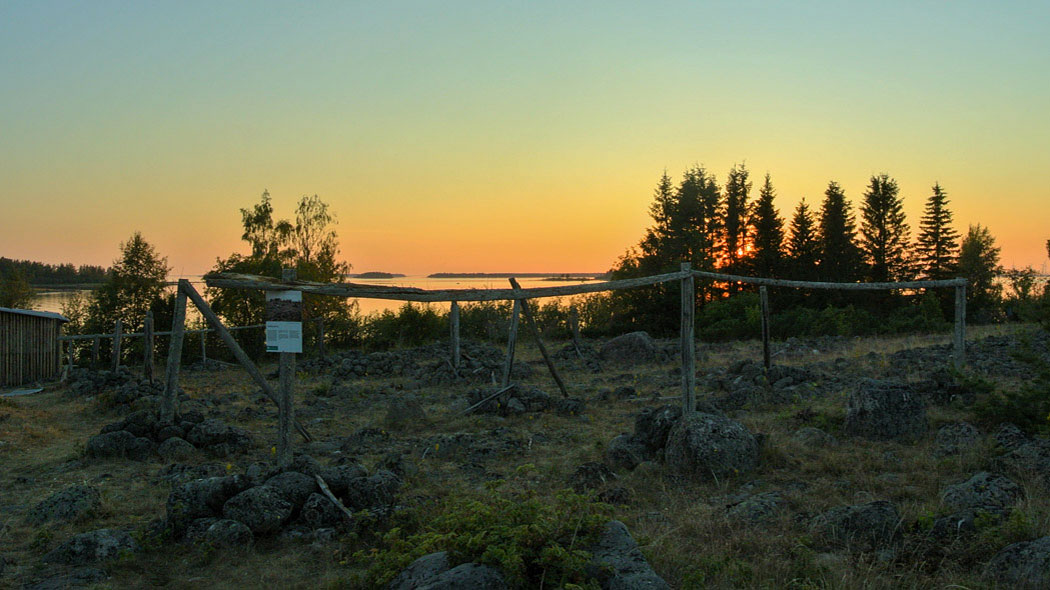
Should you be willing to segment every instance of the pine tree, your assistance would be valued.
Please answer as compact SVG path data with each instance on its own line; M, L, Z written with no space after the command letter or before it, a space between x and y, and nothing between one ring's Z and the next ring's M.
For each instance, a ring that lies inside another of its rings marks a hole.
M803 199L796 208L790 224L791 235L787 247L787 251L790 261L791 277L798 280L811 280L817 278L818 263L820 256L820 244L816 231L814 217L804 199Z
M860 244L870 279L877 282L903 280L911 277L911 263L908 251L910 229L905 220L902 201L896 181L885 174L871 177L861 210L862 219Z
M819 220L819 256L818 279L839 282L853 282L859 278L860 261L860 253L856 243L855 220L841 187L832 180L826 189Z
M746 257L749 234L749 195L752 185L749 179L749 173L744 164L734 166L729 172L720 209L722 236L722 269L732 274L739 272L742 260Z
M751 261L751 266L754 274L758 276L775 277L781 274L783 263L784 222L774 205L775 191L772 185L770 175L767 173L757 201L755 205L752 225L754 229L753 250Z
M917 240L916 261L923 277L934 280L948 278L954 273L957 255L959 233L951 226L952 214L947 207L948 202L946 194L937 182L932 188L932 193L925 206L924 214L920 222L920 233Z

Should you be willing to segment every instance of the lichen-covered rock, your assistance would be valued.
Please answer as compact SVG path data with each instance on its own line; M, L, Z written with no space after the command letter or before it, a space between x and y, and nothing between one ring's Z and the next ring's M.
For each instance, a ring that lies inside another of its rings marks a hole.
M634 436L627 434L621 434L611 441L605 451L605 460L614 468L632 470L649 456L649 452L645 444Z
M277 532L286 521L292 516L294 506L284 499L279 491L269 486L264 485L250 488L232 497L223 505L222 512L223 517L241 522L247 526L254 534L264 534Z
M968 510L982 510L988 512L1001 512L1016 503L1022 498L1023 493L1020 486L1005 476L986 472L982 472L975 475L966 481L958 484L947 486L942 494L942 503L951 510L955 511Z
M423 424L426 419L426 415L418 398L413 395L401 395L392 397L388 400L384 422L389 427L398 428L408 426L418 426Z
M327 497L318 493L312 493L303 503L300 511L299 520L308 527L312 529L323 528L337 528L350 524L347 516Z
M650 408L642 411L635 417L635 438L644 444L650 453L656 453L666 446L668 434L681 417L683 409L677 405L666 405L658 408Z
M205 518L194 521L187 529L186 539L193 542L202 543L215 546L230 547L244 547L253 543L254 537L250 529L244 524L236 520L216 518Z
M1050 488L1050 440L1042 439L1032 439L1025 442L1006 454L996 458L992 462L992 468L998 471L1010 472L1025 475L1033 476L1040 480L1044 486Z
M361 464L354 462L324 468L320 473L322 478L336 496L344 496L348 489L351 481L368 476L368 472Z
M182 535L192 521L202 518L218 516L222 511L224 505L228 500L248 488L248 480L243 476L235 475L194 480L174 487L169 495L166 506L168 523L177 537Z
M665 452L665 460L669 470L675 473L702 479L726 477L749 471L757 467L759 458L759 445L754 436L740 423L725 417L711 414L698 413L681 420L672 428L668 436Z
M186 461L192 458L196 450L194 446L185 440L176 436L172 436L164 440L157 448L157 454L166 461L178 462L179 461Z
M581 493L585 491L600 488L617 479L616 474L604 464L597 462L588 462L578 466L569 479L570 484L576 492Z
M246 431L240 428L228 425L216 419L206 419L195 425L186 435L186 440L198 448L205 449L217 456L225 456L232 453L245 451L251 447L252 441L251 435Z
M418 558L398 574L388 586L386 590L416 590L425 582L449 570L448 552L442 551L441 552L431 553Z
M89 438L85 450L87 456L93 458L125 458L140 461L145 461L153 454L154 444L149 438L137 437L133 434L125 430L100 434Z
M601 360L614 362L635 364L660 360L661 355L659 349L649 334L643 331L638 331L621 335L606 342L602 345L599 353Z
M37 525L52 521L69 521L89 516L98 510L101 505L101 500L99 492L96 488L79 484L75 484L55 493L36 504L29 512L28 517L29 522Z
M348 482L347 490L345 494L348 508L354 511L387 506L392 504L401 484L400 480L394 473L384 470L379 470L372 476L354 479Z
M473 563L465 563L448 570L427 580L415 589L420 590L504 590L509 588L499 571L490 566Z
M974 447L980 438L980 432L972 425L966 422L957 422L944 425L937 430L934 446L934 456L941 457L958 454Z
M105 581L109 576L105 571L92 567L77 567L68 572L50 576L34 583L30 583L23 586L23 590L65 590L73 588L87 587Z
M894 540L900 521L900 517L896 507L888 501L877 501L869 503L836 507L814 518L810 527L812 533L827 544L863 550L872 550L889 545Z
M1008 451L1014 450L1028 442L1028 439L1021 429L1014 424L1010 423L1002 423L992 437L1003 450Z
M84 565L116 558L123 552L135 552L141 549L128 533L117 529L99 529L92 531L75 535L45 555L43 561L51 563L57 563L69 565Z
M784 501L782 496L779 492L773 491L753 495L728 508L727 515L730 519L748 524L757 524L768 522L776 517L782 506Z
M927 429L926 409L922 397L904 384L867 379L849 396L844 431L848 434L874 440L906 439L915 440L924 435Z
M618 521L610 521L606 526L596 546L589 548L592 556L586 570L588 575L598 580L603 590L669 590L670 586L653 571L623 523Z
M293 471L286 471L267 479L264 485L274 488L287 501L296 507L300 507L312 493L319 490L315 479L305 474Z
M991 559L985 570L985 575L1007 587L1022 590L1044 590L1050 586L1050 535L1032 541L1015 543L1004 548Z
M821 429L813 427L803 427L793 433L792 439L800 443L810 447L821 447L832 446L838 443L835 437Z

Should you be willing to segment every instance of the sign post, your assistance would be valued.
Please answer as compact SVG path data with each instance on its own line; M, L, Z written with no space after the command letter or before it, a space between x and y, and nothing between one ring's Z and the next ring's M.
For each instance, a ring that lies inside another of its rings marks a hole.
M293 392L295 365L295 353L302 353L302 322L303 312L301 291L266 291L266 344L267 352L279 352L279 428L276 452L277 465L283 468L289 466L292 460L291 432L294 421ZM295 269L283 269L282 280L293 281L297 278Z

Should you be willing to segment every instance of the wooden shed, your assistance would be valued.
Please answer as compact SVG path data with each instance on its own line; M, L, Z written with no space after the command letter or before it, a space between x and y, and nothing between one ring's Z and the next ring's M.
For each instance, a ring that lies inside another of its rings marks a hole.
M38 311L0 307L0 387L17 386L34 382L54 379L59 375L61 366L59 337L61 325L69 320L60 314Z

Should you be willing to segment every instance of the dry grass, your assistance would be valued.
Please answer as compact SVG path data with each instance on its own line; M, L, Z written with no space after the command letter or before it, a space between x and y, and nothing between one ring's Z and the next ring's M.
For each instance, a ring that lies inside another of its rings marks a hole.
M841 423L846 390L803 403L757 408L735 415L750 429L767 435L762 464L758 471L718 482L695 483L667 479L659 466L645 464L616 482L632 491L632 503L615 508L615 517L626 523L658 572L675 588L979 588L988 585L979 578L980 562L1011 539L1050 534L1050 513L1043 488L1025 481L1028 497L1019 510L1024 521L986 531L980 543L952 548L956 555L905 545L895 554L850 553L821 547L809 534L805 517L837 505L884 499L895 501L906 524L939 513L941 489L985 467L992 451L986 444L958 457L935 459L931 453L932 435L915 444L840 439L838 446L808 448L790 437L802 425ZM12 562L0 585L33 579L45 573L38 559L56 543L77 532L104 527L140 529L163 514L169 486L154 477L161 463L101 462L80 459L85 440L119 415L100 411L92 399L71 400L63 389L34 396L0 400L0 487L0 552ZM502 479L545 496L566 487L569 476L581 462L601 460L606 443L619 433L632 431L634 415L651 404L628 401L592 402L597 391L626 384L636 388L640 398L676 395L679 381L670 365L606 370L597 376L581 368L565 372L571 395L589 400L584 417L565 417L550 413L513 417L459 416L449 411L451 400L463 397L468 387L430 387L417 391L429 415L428 422L388 431L394 440L416 440L443 433L484 432L503 427L507 437L522 442L517 452L479 460L449 459L414 446L403 502L420 505L454 494L476 494L487 480ZM347 558L362 541L350 539L324 546L263 538L251 550L221 551L171 543L148 546L146 552L111 564L112 578L100 587L238 588L268 586L278 588L347 588L362 565ZM330 377L300 374L297 386L297 413L318 441L337 441L361 428L382 426L385 393L407 386L403 379L363 379L332 383ZM255 432L259 441L251 456L237 457L231 468L240 470L253 460L269 460L277 413L270 403L259 406L257 388L237 368L218 371L184 371L182 386L195 399L227 400L216 407L224 419ZM23 515L36 501L72 483L88 483L102 489L103 511L88 521L38 527L26 525ZM729 521L721 497L759 479L754 491L782 490L789 506L772 524L750 527ZM903 348L947 343L946 335L855 340L845 349L805 359L783 359L785 365L847 357L876 375L886 367L866 361L868 352L884 355ZM710 346L702 371L744 358L761 358L758 341ZM526 347L518 356L535 365L531 384L556 392L532 348ZM929 413L932 426L968 417L966 409L936 408ZM370 468L382 458L382 449L356 457ZM971 329L971 339L1009 330L1001 327Z

